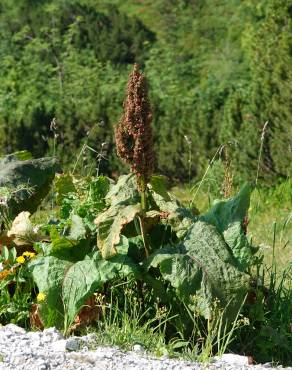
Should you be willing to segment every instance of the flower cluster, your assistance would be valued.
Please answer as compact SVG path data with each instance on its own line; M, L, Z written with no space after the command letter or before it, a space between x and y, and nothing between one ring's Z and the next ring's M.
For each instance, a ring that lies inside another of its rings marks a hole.
M127 163L131 165L131 169L135 174L137 178L138 187L140 191L144 192L153 172L154 164L153 137L151 124L152 116L148 95L147 82L145 76L139 72L138 65L135 64L128 83L127 90L127 96L124 105L124 113L115 130L115 136L118 156Z
M7 278L7 276L13 273L13 269L5 269L7 270L0 271L0 280L3 280Z
M46 294L42 292L39 292L37 296L37 300L38 302L42 302L45 301L46 297Z
M4 260L3 263L0 263L0 280L4 280L5 279L10 275L12 275L16 273L18 267L22 265L27 261L34 258L36 255L35 253L27 251L26 251L20 256L19 256L11 261L7 260ZM14 265L16 261L17 265Z
M35 253L26 251L27 252L25 252L20 256L16 258L16 262L20 264L24 264L26 260L31 259L35 257Z

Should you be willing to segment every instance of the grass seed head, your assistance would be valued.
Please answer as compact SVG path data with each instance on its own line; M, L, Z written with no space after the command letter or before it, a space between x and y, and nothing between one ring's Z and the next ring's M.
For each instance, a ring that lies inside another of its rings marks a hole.
M154 165L153 137L151 124L152 118L151 106L148 97L148 91L146 77L140 71L136 63L130 76L127 88L127 95L124 104L124 112L115 130L115 136L118 156L125 162L130 164L132 172L136 174L138 186L140 191L145 191L146 185L149 181L153 171Z

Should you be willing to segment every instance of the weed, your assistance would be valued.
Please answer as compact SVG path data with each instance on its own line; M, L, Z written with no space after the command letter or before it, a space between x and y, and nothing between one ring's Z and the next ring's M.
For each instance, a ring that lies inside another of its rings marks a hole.
M150 305L146 310L142 300L135 292L138 287L128 282L124 282L111 286L109 299L106 303L106 296L99 294L96 295L96 304L101 310L102 314L101 319L97 321L96 325L86 329L87 332L94 332L97 337L96 345L116 345L125 350L132 350L135 344L140 344L147 351L159 356L169 354L171 346L166 344L166 336L165 330L167 322L172 319L166 311L156 306L156 314Z
M84 143L75 163L73 173L56 176L51 213L56 217L41 225L37 240L29 245L37 254L36 258L28 251L22 254L14 249L2 248L0 282L0 318L2 322L13 322L26 326L31 306L36 300L44 326L58 326L66 333L79 330L75 320L89 298L96 297L96 305L100 313L95 329L99 344L118 345L125 349L132 349L133 345L139 343L147 350L158 355L181 356L185 358L205 361L228 350L250 354L259 361L280 361L286 365L291 347L291 324L287 318L291 317L291 264L280 273L276 256L289 245L287 234L291 228L291 214L286 212L283 220L273 222L270 238L271 267L265 267L263 256L255 255L254 239L248 237L246 223L252 185L246 184L236 196L227 199L233 191L233 177L226 145L221 145L211 160L201 181L190 190L189 206L185 207L167 191L162 176L152 176L154 161L151 115L145 79L135 66L129 81L124 114L117 127L116 138L119 156L131 165L132 174L121 176L116 183L103 176L81 178L73 175L86 149L98 155L98 176L103 147L99 153ZM265 196L267 190L257 189L250 208L250 230L258 213L275 209L272 199L280 206L284 196L291 200L284 184L269 197ZM224 195L224 200L215 204L206 214L195 216L192 210L196 199L199 208L209 208L215 195L220 195L220 188ZM223 155L224 179L222 188L212 174L218 158ZM263 130L258 161L257 184L266 125ZM50 126L54 136L54 154L56 150L57 130L56 121ZM191 171L191 145L189 141L189 178ZM202 191L207 184L209 191ZM241 301L247 293L246 302Z

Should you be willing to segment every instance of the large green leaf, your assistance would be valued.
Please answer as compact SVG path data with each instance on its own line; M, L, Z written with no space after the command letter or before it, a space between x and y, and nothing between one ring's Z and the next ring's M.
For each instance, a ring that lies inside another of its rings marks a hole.
M240 271L238 267L238 263L230 251L224 240L215 227L202 221L197 221L190 229L182 244L177 247L166 247L159 250L149 258L145 264L146 268L159 266L163 278L168 281L175 289L178 297L193 310L198 309L202 315L207 318L211 316L212 308L215 299L219 299L221 307L226 308L226 315L232 319L237 312L243 300L248 288L249 276Z
M29 263L28 267L32 274L34 280L40 292L44 293L46 296L46 302L43 304L42 317L46 325L46 320L49 320L47 313L50 312L55 312L54 324L61 326L63 319L63 315L62 288L63 281L66 270L70 267L72 263L68 261L57 258L53 256L47 256L43 257L38 257ZM52 317L50 320L50 324L52 324Z
M97 244L104 258L109 258L116 254L117 252L116 246L120 243L122 229L128 224L133 221L136 216L140 213L140 196L137 187L135 177L133 174L120 176L116 184L111 185L110 189L105 198L105 200L109 208L98 215L94 221L97 228Z
M97 226L97 244L104 258L109 258L117 253L116 246L119 244L123 227L132 221L140 212L140 205L138 204L131 205L115 204L107 210L99 215L94 221Z
M75 262L83 259L92 249L90 244L91 240L89 238L85 238L84 230L83 226L79 224L80 221L83 221L78 217L78 225L73 226L73 230L71 229L68 236L60 235L58 231L54 225L50 231L51 243L48 248L48 254L52 256L56 257L60 259ZM72 230L73 234L70 234Z
M140 212L140 195L138 191L135 176L132 174L121 176L116 184L111 186L110 190L106 196L106 201L109 206L107 210L97 216L95 223L97 227L97 244L105 259L114 255L117 251L115 246L119 243L121 233L123 228L134 220L134 219ZM148 211L144 220L144 227L147 234L161 219L165 223L171 226L178 236L181 237L185 234L194 220L193 216L186 208L182 207L178 201L173 198L167 193L164 180L161 176L153 176L149 185L150 193L148 200L152 210ZM133 233L129 233L133 236Z
M249 183L245 184L237 195L229 199L216 202L209 212L199 218L215 226L219 232L223 235L226 242L241 265L242 269L244 269L249 266L254 250L250 245L246 236L243 224L244 219L247 215L250 203L250 198L253 188Z
M119 204L126 204L124 205L136 204L140 202L140 195L137 189L136 177L132 174L128 175L124 175L120 176L116 184L112 185L110 189L105 198L107 204L113 206Z
M151 195L156 206L164 215L162 220L172 226L173 229L176 233L179 238L183 237L186 233L190 226L195 220L195 218L192 214L190 210L182 206L178 200L172 196L167 192L164 178L161 176L153 176L149 186Z
M61 236L55 226L53 226L50 231L50 234L52 249L53 252L62 250L66 249L70 249L74 247L75 243L64 236Z
M166 184L166 179L164 176L160 175L153 175L150 180L150 187L155 193L160 195L165 201L169 201L172 199L167 191Z
M89 186L89 197L92 202L97 203L102 203L102 207L104 207L104 200L110 188L110 184L112 180L104 176L99 176L92 179L91 180Z
M66 316L65 328L68 328L73 322L76 316L88 297L103 286L103 284L115 278L122 278L130 274L134 274L136 278L140 275L140 271L139 266L132 261L127 255L120 254L108 260L102 258L98 251L91 256L82 261L80 261L71 266L66 273L62 287L62 293Z

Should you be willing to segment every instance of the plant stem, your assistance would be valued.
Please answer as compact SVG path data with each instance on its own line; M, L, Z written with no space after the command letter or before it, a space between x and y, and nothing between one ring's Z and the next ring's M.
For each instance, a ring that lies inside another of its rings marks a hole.
M139 216L138 215L140 226L141 235L142 237L144 246L146 257L150 256L149 255L149 247L145 230L143 217Z
M142 191L141 194L141 205L142 215L144 216L146 213L147 204L146 203L146 191Z
M205 172L200 182L190 203L190 206L191 208L197 195L206 177L216 158L218 154L222 151L225 146L225 143L224 145L220 145L216 151L216 152L213 157L209 163ZM195 187L194 187L190 190L192 191Z
M141 212L143 217L145 216L147 207L147 201L146 197L147 185L144 177L141 177L140 180L140 188L141 204ZM138 182L138 179L137 180Z
M140 191L141 199L141 215L137 218L139 218L140 228L141 234L143 241L146 257L150 256L149 255L149 247L145 230L144 221L144 220L146 213L147 207L147 203L146 190L147 192L145 180L143 177L140 181L141 187L142 190Z
M259 153L257 167L257 171L256 176L255 185L257 185L259 174L261 158L262 154L264 141L266 132L267 130L267 126L269 122L270 121L266 121L263 127L261 137L261 143Z

